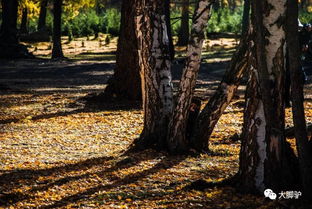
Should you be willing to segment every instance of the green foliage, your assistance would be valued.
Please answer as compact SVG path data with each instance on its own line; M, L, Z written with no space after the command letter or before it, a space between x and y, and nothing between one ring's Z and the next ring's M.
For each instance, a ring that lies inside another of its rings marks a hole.
M181 12L177 9L174 9L172 8L170 16L171 20L172 35L177 36L179 32L181 23L181 19L177 19L181 16Z
M82 36L88 36L93 35L99 32L106 33L108 33L114 36L117 36L119 32L120 20L120 14L118 10L113 8L111 9L107 9L104 13L100 14L101 15L96 14L95 10L88 10L81 12L76 16L68 21L64 22L64 26L63 29L64 35L68 35L71 33L75 36L77 37Z
M208 27L207 32L212 33L210 32L215 32L220 33L218 32L231 33L240 33L241 29L241 23L243 11L243 7L239 7L234 11L233 11L228 8L219 8L218 10L214 10L213 9L211 18L208 23ZM172 31L173 35L178 35L179 29L180 31L181 20L177 18L181 17L181 13L182 12L177 9L172 9L171 12L171 23ZM189 20L190 27L191 29L192 20Z
M88 11L79 13L77 16L70 20L64 23L64 34L69 35L72 33L72 35L77 36L85 36L92 35L98 32L99 32L100 24L100 17L96 14L94 10L90 10Z
M28 31L31 33L37 31L38 21L38 17L34 17L36 16L29 18L28 21L29 21L28 24ZM49 32L52 33L53 23L53 15L48 11L47 10L46 23L46 27Z
M120 13L117 9L113 8L109 8L104 12L98 15L94 9L90 9L83 11L79 12L76 16L72 15L71 18L68 18L68 12L64 12L62 17L63 21L62 30L63 35L72 35L76 37L86 36L90 36L100 32L104 33L108 33L113 36L117 36L119 32L120 22ZM30 33L37 31L38 17L29 18L28 29ZM46 20L47 30L52 34L53 22L53 15L48 11Z
M120 13L117 9L113 8L109 9L107 9L106 12L104 20L104 22L106 26L106 33L108 33L114 36L117 36L119 34L120 20Z
M241 29L241 24L243 7L239 7L234 11L229 10L231 9L225 8L220 8L217 10L212 11L212 15L210 20L209 20L207 32L211 33L212 32L223 32L240 33Z
M108 8L99 14L96 13L95 9L89 7L89 9L80 9L79 11L66 9L63 14L63 35L72 35L76 37L87 36L93 35L99 32L103 33L107 33L113 36L117 36L119 34L120 20L120 11L115 8ZM225 32L240 33L241 29L242 7L238 7L234 12L227 8L220 8L212 12L212 16L209 22L207 32ZM176 8L171 8L171 26L173 35L177 36L180 29L181 20L178 18L181 17L181 11ZM33 32L37 30L38 17L34 16L29 19L29 32ZM300 12L300 19L303 23L312 22L312 16L306 12ZM50 11L47 14L47 30L52 31L52 25L53 17ZM192 20L190 20L188 24L192 25ZM87 0L88 3L94 1Z
M299 18L302 24L307 23L312 23L312 17L311 12L304 11L300 10L299 13Z

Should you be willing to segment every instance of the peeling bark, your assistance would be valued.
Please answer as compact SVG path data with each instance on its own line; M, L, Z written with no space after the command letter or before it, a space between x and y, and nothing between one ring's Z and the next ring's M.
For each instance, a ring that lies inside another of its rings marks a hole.
M247 86L245 98L246 100L246 106L244 112L244 121L242 133L242 140L241 145L239 165L240 165L239 174L243 180L240 181L239 187L246 192L253 192L255 187L260 190L264 190L264 173L263 164L266 157L266 144L264 139L265 137L265 124L266 122L264 116L263 104L260 97L259 84L256 77L257 73L256 69L252 68L249 81ZM262 153L259 152L261 148Z
M248 62L249 52L248 48L251 35L246 33L243 37L237 49L232 58L231 63L229 68L226 72L214 95L210 98L207 104L201 112L197 120L196 124L195 133L192 137L192 145L196 150L201 151L208 151L209 139L211 135L216 124L226 108L230 103L235 93L244 74L247 70L248 66Z
M253 26L256 35L254 39L255 47L253 51L254 62L252 62L255 70L252 75L246 95L246 107L244 117L242 148L240 154L240 170L239 168L240 179L239 188L245 191L252 191L263 192L264 188L269 188L275 191L280 191L284 189L293 190L297 179L296 174L297 165L296 158L288 143L286 143L284 131L285 124L284 101L284 92L285 68L284 64L285 50L285 22L286 6L284 1L280 0L268 0L260 2L256 1L252 2L252 18Z
M164 6L164 1L160 0L154 1L136 0L137 15L135 19L136 29L136 33L138 41L139 60L142 89L144 116L144 128L141 134L140 139L137 143L144 146L156 145L159 146L164 146L165 138L167 134L168 122L169 117L172 111L172 96L171 73L171 61L169 49L169 43L166 26Z
M168 139L167 141L169 150L173 153L179 152L183 152L189 148L189 140L186 139L186 129L189 110L192 98L194 92L195 86L200 64L203 42L205 37L204 33L206 29L208 21L210 17L211 7L215 0L200 0L195 11L193 19L193 23L191 31L191 34L187 50L187 57L185 66L183 72L181 82L180 80L179 92L177 96L177 103L174 109L173 114L170 120L169 127Z

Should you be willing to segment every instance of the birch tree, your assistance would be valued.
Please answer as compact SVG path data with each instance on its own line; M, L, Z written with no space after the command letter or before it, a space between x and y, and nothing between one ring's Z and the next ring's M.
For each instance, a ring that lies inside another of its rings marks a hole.
M284 101L285 59L285 30L286 2L281 0L266 0L262 1L252 1L252 22L255 32L255 36L252 43L254 45L251 77L246 92L246 106L244 112L244 118L242 144L240 155L240 166L239 170L240 180L240 188L245 191L256 192L254 191L263 192L266 187L274 190L272 191L280 191L283 189L292 189L297 182L296 159L294 153L285 139L284 132L285 124Z
M171 63L169 53L167 30L164 20L164 3L161 1L150 2L141 0L136 2L136 7L138 12L136 20L136 29L138 40L140 63L143 100L144 118L144 128L138 144L157 144L160 146L168 148L172 153L183 152L189 148L190 142L186 137L186 128L191 101L194 93L195 86L200 64L202 48L208 20L210 16L211 8L215 0L203 0L199 1L193 17L193 22L190 39L187 50L187 59L180 84L177 100L173 104L170 67Z
M250 57L250 51L249 49L250 45L251 31L246 31L242 38L238 47L232 58L231 63L228 69L225 73L222 80L213 96L209 100L207 104L203 109L200 114L197 120L193 136L191 136L191 141L192 145L196 150L200 151L209 152L209 140L215 126L234 96L242 78L245 73L249 68L249 64L248 57Z
M136 11L136 7L134 7L134 0L123 0L121 8L121 21L118 42L116 60L116 67L114 71L114 75L109 79L108 85L103 93L99 95L98 99L105 100L115 98L131 100L142 100L141 91L141 83L139 71L139 60L137 48L137 38L135 33L136 29L134 18ZM174 57L174 49L171 31L170 28L170 0L165 0L164 7L167 28L166 29L168 34L170 54L170 57L173 61Z
M143 145L143 146L157 144L157 146L164 146L167 133L168 122L172 109L173 99L171 79L171 61L169 49L169 42L167 32L164 5L164 0L147 1L149 0L136 0L135 5L137 12L135 20L136 28L136 32L138 43L140 73L142 89L143 106L144 114L144 128L141 134L138 144Z
M168 141L167 141L169 150L172 152L182 152L189 149L190 144L190 140L186 138L186 129L189 111L191 103L195 88L197 76L199 71L203 43L205 38L205 34L204 33L207 27L208 22L214 0L200 0L194 13L193 22L191 30L191 34L188 45L187 49L186 62L183 72L179 87L176 104L171 118L169 126Z

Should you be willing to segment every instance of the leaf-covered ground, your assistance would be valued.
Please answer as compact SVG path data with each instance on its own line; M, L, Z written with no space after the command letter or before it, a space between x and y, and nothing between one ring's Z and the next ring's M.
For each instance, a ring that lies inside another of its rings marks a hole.
M203 179L214 183L233 176L237 171L240 142L230 137L240 133L243 118L242 107L243 100L239 98L228 107L216 128L211 140L212 154L204 154L196 156L171 156L164 152L149 150L134 152L128 151L131 144L141 133L143 114L138 104L106 104L102 106L87 105L83 98L89 94L103 91L108 78L113 72L113 56L114 45L97 52L98 57L90 52L97 42L90 42L90 49L85 49L89 43L85 41L85 46L73 49L69 45L65 45L67 55L72 59L68 61L49 61L45 59L35 60L5 61L0 71L0 208L209 208L214 209L287 208L289 201L271 201L260 196L238 193L234 188L226 186L208 188L202 191L186 189L193 181ZM204 63L196 93L205 98L210 96L218 82L227 63L231 48L216 52L208 51L204 53ZM48 53L49 46L42 44L33 50L44 58ZM307 120L312 122L312 106L307 100L306 104ZM287 109L287 124L291 126L290 109ZM306 97L309 98L311 86L306 85ZM174 69L178 77L180 68ZM80 42L71 42L77 46ZM292 208L300 208L296 204Z

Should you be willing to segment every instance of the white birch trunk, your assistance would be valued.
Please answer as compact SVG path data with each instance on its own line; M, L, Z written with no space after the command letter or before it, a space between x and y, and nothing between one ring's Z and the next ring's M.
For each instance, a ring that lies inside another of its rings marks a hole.
M267 0L259 2L252 2L253 12L253 24L256 34L254 42L255 46L254 54L255 60L253 63L255 70L246 93L246 107L244 117L244 124L242 144L242 149L240 153L240 165L241 185L242 188L250 191L255 190L262 193L266 187L274 190L272 191L280 191L284 189L288 189L298 179L294 179L294 173L292 169L290 161L296 158L291 149L285 140L284 131L285 124L284 101L284 90L285 68L284 62L285 52L285 28L286 2L282 0Z
M136 0L136 6L138 9L138 13L135 19L136 27L136 32L138 40L139 59L140 67L140 74L142 86L142 91L144 115L144 129L141 135L141 142L146 145L163 145L167 134L166 130L168 126L168 118L172 111L172 95L171 72L171 64L169 52L169 42L166 25L164 11L164 1L158 0L153 2L141 0Z
M214 0L200 0L194 14L192 27L191 31L191 35L187 49L187 59L186 64L184 68L182 78L180 82L179 91L177 98L177 103L174 109L169 125L168 141L167 141L170 152L182 152L188 149L189 142L186 138L186 128L189 110L195 87L197 77L200 65L201 56L203 43L205 37L204 33L206 29L208 20L210 17L211 7Z

